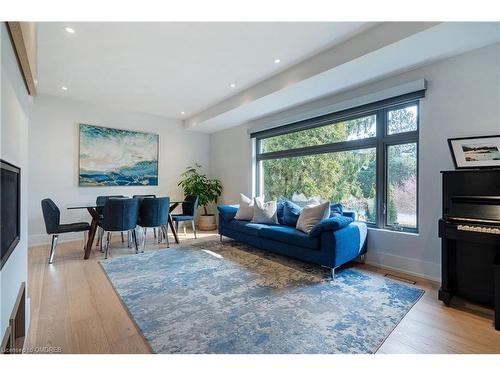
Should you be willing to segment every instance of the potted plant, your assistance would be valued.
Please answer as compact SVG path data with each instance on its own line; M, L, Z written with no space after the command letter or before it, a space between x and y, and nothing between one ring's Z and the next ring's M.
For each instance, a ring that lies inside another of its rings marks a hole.
M185 195L198 195L199 198L198 205L203 207L203 213L199 216L198 227L201 230L213 230L217 228L216 223L215 214L209 214L207 208L210 203L215 203L222 192L222 186L220 181L216 179L210 179L205 175L201 173L201 165L196 164L193 166L189 166L181 175L181 180L178 185L183 189Z

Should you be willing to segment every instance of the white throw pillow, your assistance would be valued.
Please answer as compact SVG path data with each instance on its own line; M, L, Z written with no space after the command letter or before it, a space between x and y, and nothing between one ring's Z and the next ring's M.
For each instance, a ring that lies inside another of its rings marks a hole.
M277 202L275 201L264 202L256 198L254 200L254 210L253 215L252 222L266 224L278 224L277 213Z
M240 220L248 220L248 221L252 220L254 211L254 201L243 194L240 193L240 198L239 207L237 212L235 216L235 219ZM262 202L265 199L262 197L258 197L254 199L256 199Z
M322 220L328 218L330 214L330 202L325 202L318 205L312 206L307 206L303 208L300 214L296 225L296 229L303 231L305 233L309 234L313 227Z

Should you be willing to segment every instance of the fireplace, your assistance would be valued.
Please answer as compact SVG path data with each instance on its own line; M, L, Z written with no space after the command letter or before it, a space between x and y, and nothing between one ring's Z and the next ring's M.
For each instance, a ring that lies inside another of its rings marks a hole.
M9 257L15 249L20 239L20 169L14 165L3 160L0 160L0 207L1 215L0 219L1 235L0 237L1 247L0 270L3 267Z

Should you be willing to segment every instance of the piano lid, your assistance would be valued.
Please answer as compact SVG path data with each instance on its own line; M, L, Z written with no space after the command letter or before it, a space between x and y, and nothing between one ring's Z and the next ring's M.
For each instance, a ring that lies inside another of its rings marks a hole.
M451 220L491 223L500 225L500 196L452 196L451 199L449 212L446 216L446 219Z

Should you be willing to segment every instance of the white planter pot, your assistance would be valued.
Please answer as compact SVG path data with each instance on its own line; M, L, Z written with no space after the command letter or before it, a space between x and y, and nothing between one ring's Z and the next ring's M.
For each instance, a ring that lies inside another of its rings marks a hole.
M207 231L214 230L217 228L215 215L200 215L199 218L198 222L197 229L204 231Z

